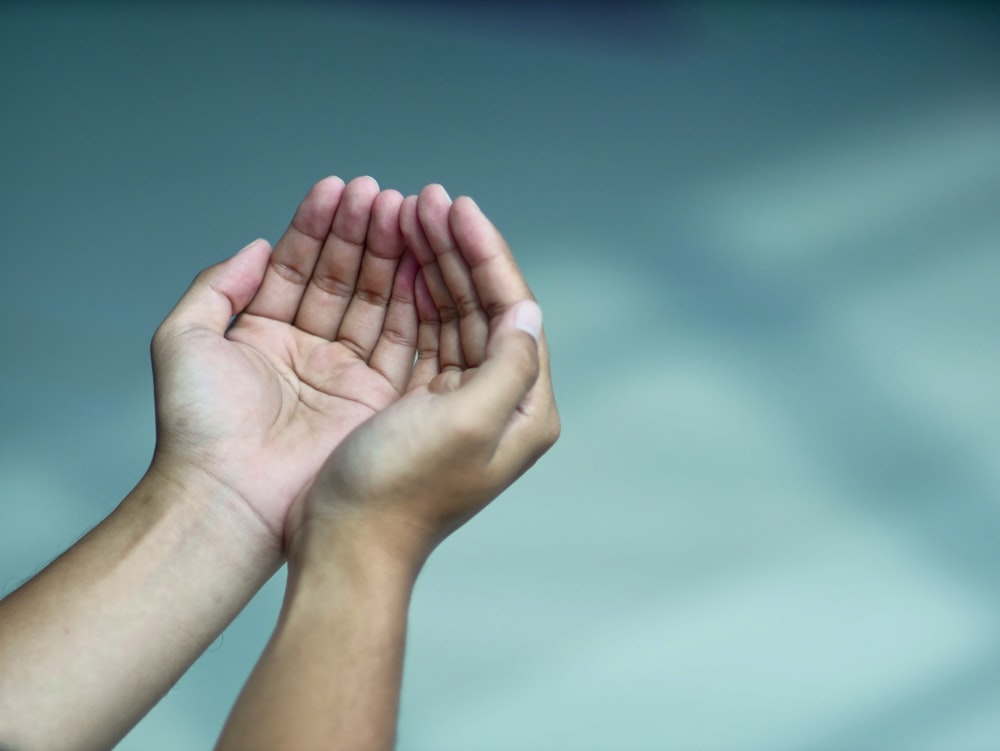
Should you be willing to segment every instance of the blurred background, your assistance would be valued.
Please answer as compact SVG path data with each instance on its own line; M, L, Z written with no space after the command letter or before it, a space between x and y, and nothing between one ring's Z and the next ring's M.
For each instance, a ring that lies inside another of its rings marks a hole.
M409 194L432 180L476 198L507 236L545 311L564 429L562 440L525 478L436 552L420 578L412 610L399 741L401 751L994 749L1000 746L1000 12L985 3L320 3L19 3L0 6L0 366L0 583L8 593L105 516L139 479L151 455L154 433L148 339L195 273L260 235L276 241L310 184L328 174L368 174ZM285 579L280 573L120 747L126 751L210 748L275 622Z

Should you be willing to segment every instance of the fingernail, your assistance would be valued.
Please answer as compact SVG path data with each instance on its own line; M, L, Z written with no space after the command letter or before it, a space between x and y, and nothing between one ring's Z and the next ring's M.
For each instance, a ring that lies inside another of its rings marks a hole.
M521 301L515 315L514 323L517 328L528 333L537 341L540 334L542 322L542 314L539 305L533 301Z
M449 202L452 202L450 195L443 185L441 186L440 186L442 191Z

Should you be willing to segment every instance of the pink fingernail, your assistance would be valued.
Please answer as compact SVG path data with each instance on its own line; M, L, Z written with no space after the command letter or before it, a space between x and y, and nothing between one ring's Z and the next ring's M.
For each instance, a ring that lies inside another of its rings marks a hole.
M537 341L540 334L542 322L542 315L541 310L537 303L529 300L520 303L515 315L515 319L514 323L517 328L528 333Z

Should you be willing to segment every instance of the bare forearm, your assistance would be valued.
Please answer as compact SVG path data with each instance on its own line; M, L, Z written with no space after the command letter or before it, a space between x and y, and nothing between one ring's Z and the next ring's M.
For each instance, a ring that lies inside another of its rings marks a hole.
M408 607L416 568L379 555L370 548L344 540L343 545L332 541L328 549L312 549L308 555L293 555L290 560L288 589L277 629L232 712L218 747L219 751L288 750L347 748L363 751L390 750L394 744L400 692Z
M106 748L114 744L154 704L225 627L280 564L280 555L254 528L255 520L244 519L230 507L233 500L201 483L179 485L151 472L107 519L31 581L0 603L0 742L21 749L75 749Z

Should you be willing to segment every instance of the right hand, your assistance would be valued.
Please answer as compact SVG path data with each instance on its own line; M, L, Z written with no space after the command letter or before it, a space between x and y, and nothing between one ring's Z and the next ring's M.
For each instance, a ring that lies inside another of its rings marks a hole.
M375 545L417 568L438 543L486 505L538 459L556 440L561 429L553 394L539 310L502 237L471 199L461 198L452 203L440 186L427 186L419 196L405 199L399 218L408 247L422 265L415 289L419 323L416 362L405 395L354 430L335 450L308 491L293 505L286 528L286 545L294 561L296 548L319 545L320 551L335 540Z
M392 190L380 191L373 178L361 177L345 185L338 177L321 181L309 192L272 254L266 242L256 241L235 257L202 272L159 329L152 343L157 409L157 445L150 473L185 487L205 487L205 492L189 494L224 506L259 529L268 546L280 551L287 512L341 440L369 417L397 399L405 390L414 361L417 321L412 291L417 262L404 254L399 215L404 196Z

